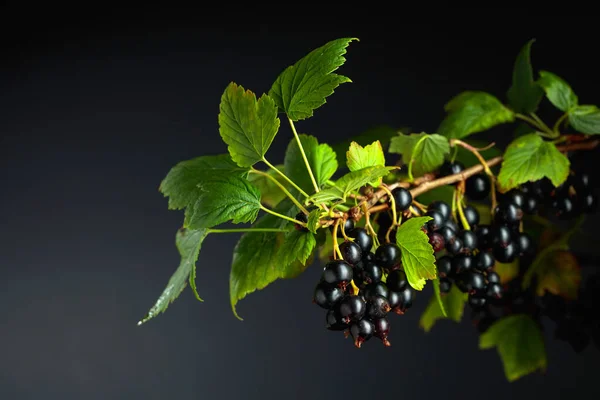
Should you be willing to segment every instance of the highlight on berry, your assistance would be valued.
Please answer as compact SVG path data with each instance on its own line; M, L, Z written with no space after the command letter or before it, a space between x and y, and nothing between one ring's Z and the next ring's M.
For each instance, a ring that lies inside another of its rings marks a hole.
M600 343L599 278L584 275L573 243L595 247L595 237L582 233L586 217L598 209L597 184L583 162L597 148L600 131L600 108L582 101L564 78L546 70L534 69L529 61L533 40L516 50L513 70L505 72L510 85L504 94L469 89L448 100L436 132L411 131L400 127L378 126L340 143L328 144L296 128L318 111L326 114L330 95L351 89L351 79L337 72L346 61L348 47L358 38L340 38L323 44L280 72L269 90L260 96L234 82L225 85L218 115L219 133L225 145L221 153L204 155L177 163L161 181L159 190L168 200L168 209L183 211L183 221L174 238L182 260L153 306L137 324L141 325L160 314L189 286L194 296L202 302L196 283L196 267L202 265L200 254L204 241L216 234L238 234L240 239L232 250L229 297L233 313L239 320L238 302L256 290L262 290L279 279L294 279L312 265L319 269L319 281L305 291L307 303L322 311L323 331L337 331L359 349L374 341L388 348L402 335L401 318L419 302L425 306L419 325L427 333L441 320L460 322L467 314L478 333L481 350L497 348L508 381L548 368L542 326L544 318L555 324L555 339L567 341L576 352ZM279 156L268 150L277 135L289 141L285 154ZM484 139L496 126L505 129L497 141ZM281 124L289 125L290 134L279 133ZM542 104L552 112L540 112Z

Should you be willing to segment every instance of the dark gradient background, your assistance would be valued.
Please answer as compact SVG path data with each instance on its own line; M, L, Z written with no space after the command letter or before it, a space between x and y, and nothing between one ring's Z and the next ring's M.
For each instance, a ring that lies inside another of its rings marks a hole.
M91 10L74 17L32 18L27 9L4 11L0 68L0 268L0 399L283 399L374 399L479 397L489 399L536 397L547 399L600 395L597 380L598 350L591 347L577 356L566 343L548 341L549 370L507 384L496 350L478 351L477 334L466 317L460 326L443 320L427 335L417 325L430 293L422 293L407 316L394 318L389 350L374 340L358 351L343 336L324 330L324 312L309 302L320 270L316 265L296 280L279 281L241 301L238 310L244 321L235 320L229 306L228 279L231 252L238 235L211 235L204 244L198 265L198 289L206 302L198 303L187 289L166 313L140 327L135 325L159 295L179 261L173 237L182 220L181 213L167 210L167 202L156 188L173 164L200 155L226 152L216 124L222 90L232 80L260 94L267 91L279 72L314 48L336 37L355 36L362 40L351 44L342 72L355 82L341 86L312 119L297 124L299 130L332 142L381 123L433 132L443 116L443 104L452 96L466 89L487 90L504 99L515 55L526 41L535 36L533 59L535 69L547 69L567 78L584 103L600 104L595 22L578 16L494 15L494 9L458 18L419 16L406 12L387 21L365 17L334 27L317 15L305 21L281 18L289 24L267 25L251 17L223 23L220 18L177 19L158 11L145 20L121 13L93 18ZM292 133L283 126L267 156L279 163Z

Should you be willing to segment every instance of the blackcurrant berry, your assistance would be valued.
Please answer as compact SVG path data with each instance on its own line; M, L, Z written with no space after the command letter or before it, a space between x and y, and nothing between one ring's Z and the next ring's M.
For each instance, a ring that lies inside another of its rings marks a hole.
M411 194L409 190L404 188L400 187L393 190L392 193L393 194L397 212L402 212L408 209L412 203L413 199Z
M431 210L426 213L426 216L433 218L427 222L427 227L430 233L436 231L442 227L444 222L444 218L442 214L437 211Z
M378 265L384 269L391 269L395 266L400 262L401 254L400 248L395 244L391 243L387 243L378 247L375 253L375 258Z
M373 262L375 261L375 257L374 253L369 252L367 253L363 252L363 260L365 263L369 262Z
M571 183L577 193L581 192L582 191L587 191L590 187L590 178L588 174L586 173L581 173L577 175L572 177L572 183Z
M569 218L576 214L577 208L575 203L570 197L562 195L564 196L557 196L553 202L552 206L555 210L557 217L565 218Z
M365 287L364 296L367 301L372 298L376 296L388 297L388 295L390 292L385 282L377 282L368 285Z
M448 256L443 256L438 259L436 264L439 276L441 278L447 277L451 275L452 267L452 259Z
M352 229L354 229L355 224L353 220L349 218L344 221L338 226L337 235L338 238L343 238L342 226L343 224L343 229L347 236ZM329 230L333 233L334 229L334 225L330 225Z
M350 332L354 341L354 345L358 348L360 348L364 342L368 341L374 334L375 330L373 323L366 319L361 319L361 320L354 322L350 325Z
M463 230L458 232L457 237L462 241L463 245L463 250L467 251L471 251L475 250L478 246L477 236L476 236L475 232L474 232L470 230Z
M461 240L457 237L452 241L450 242L446 242L446 250L449 254L453 255L460 254L463 248L463 244Z
M500 277L496 272L492 271L488 271L486 276L488 283L500 283Z
M470 200L483 200L489 195L491 187L489 178L486 174L478 174L471 177L466 180L466 194Z
M473 206L469 205L467 205L463 210L466 219L468 223L471 228L477 227L480 221L480 217L479 213Z
M456 275L461 274L472 269L474 265L472 256L464 254L459 254L454 257L452 261L452 273Z
M489 298L496 299L500 299L502 296L502 286L498 283L489 283L487 286L486 292L486 296Z
M391 271L387 277L386 284L389 290L399 292L403 290L407 287L408 283L406 275L404 271L400 270Z
M440 293L445 294L450 292L452 284L451 280L447 278L441 278L440 277L439 282Z
M503 225L493 227L492 238L492 246L494 247L496 246L505 247L511 242L512 238L512 234L510 229Z
M295 220L305 223L309 222L308 221L308 216L302 212L300 212L295 216ZM305 227L296 223L294 223L294 225L295 229L300 231L307 232L308 232L308 229Z
M439 169L439 175L443 177L446 176L458 174L464 170L464 166L465 165L460 162L456 161L452 162L446 160Z
M451 229L455 232L459 232L459 228L457 224L453 219L449 218L444 222L443 226Z
M523 217L523 213L521 209L516 206L512 203L500 203L494 210L494 222L499 225L513 226L519 223Z
M381 318L386 316L391 309L389 302L387 298L382 296L374 296L368 300L367 305L367 314L370 319Z
M369 262L365 264L364 271L364 281L368 284L380 282L382 278L383 272L381 268L373 262Z
M585 192L581 191L578 195L579 202L578 207L582 212L588 214L597 211L598 199L595 193L589 192Z
M340 245L339 248L342 255L343 260L348 263L353 265L361 261L362 257L362 251L360 246L356 243L350 241L346 241Z
M454 230L450 227L446 225L444 225L436 232L443 236L443 238L445 243L446 243L453 240L456 236L456 231Z
M518 236L518 240L519 254L521 256L532 256L535 252L533 241L530 235L524 232L520 232Z
M373 239L364 228L357 227L353 229L349 232L347 232L347 236L354 239L354 243L358 244L361 249L364 258L365 254L369 253L373 245Z
M387 296L388 302L391 308L391 311L396 311L394 310L399 309L402 299L400 298L402 297L400 292L397 292L389 291Z
M387 347L391 345L388 339L389 334L390 330L390 325L388 319L384 317L373 320L373 324L375 328L374 331L374 336L382 340L383 344Z
M469 305L474 309L478 310L484 308L486 304L486 299L484 296L474 295L470 295L468 299Z
M434 201L430 203L427 207L428 212L429 211L436 211L440 213L445 221L450 219L451 213L451 208L449 204L443 201L437 200L439 201Z
M469 271L466 275L464 280L467 288L467 291L472 294L477 293L482 293L486 287L486 283L484 275L478 272L474 271Z
M495 260L493 256L490 252L485 251L481 251L475 256L474 265L475 269L481 272L485 272L491 270L495 264Z
M539 182L540 181L533 182L529 181L522 185L520 189L523 193L528 195L538 200L542 199L545 196L542 188Z
M322 308L329 309L335 304L343 298L344 294L343 290L337 286L327 284L321 281L316 287L314 293L313 299L316 304Z
M538 209L538 202L537 198L531 195L527 194L526 193L524 203L522 207L523 212L530 215L536 214Z
M326 314L326 329L334 331L342 331L348 328L348 325L344 321L342 317L339 313L339 310L333 309L329 309Z
M516 207L522 209L525 203L525 196L521 190L513 189L500 196L500 203L512 203Z
M351 321L357 321L361 319L365 314L366 310L366 302L360 296L350 295L343 298L339 306L339 311L341 316L346 323L348 323Z
M322 273L321 280L326 283L330 285L341 285L342 287L353 279L353 268L349 264L344 261L340 260L334 260L327 263Z
M498 245L494 245L493 252L495 259L501 263L510 263L514 261L518 255L519 252L518 245L511 241L506 246Z
M445 247L445 241L443 236L437 232L434 232L429 234L429 242L433 248L434 252L438 252L442 251Z
M402 314L403 313L412 306L414 300L416 296L416 292L412 287L408 286L403 290L404 291L398 292L400 295L400 302L399 309L395 310L397 314L400 310Z

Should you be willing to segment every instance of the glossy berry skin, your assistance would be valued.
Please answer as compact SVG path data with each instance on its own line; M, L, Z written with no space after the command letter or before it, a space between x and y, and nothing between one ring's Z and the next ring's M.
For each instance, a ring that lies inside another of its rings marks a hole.
M429 204L427 208L428 211L436 211L440 213L445 221L449 219L451 215L451 208L449 204L443 201L434 201Z
M386 280L386 284L389 290L399 292L405 289L408 285L407 277L403 270L395 270L390 272Z
M463 210L466 219L468 223L471 228L477 227L480 221L480 217L479 213L473 206L467 205Z
M500 278L498 274L496 272L492 271L488 271L487 276L488 283L500 283Z
M465 272L470 271L474 266L474 260L472 256L463 254L455 256L452 261L452 270L453 274L461 274Z
M580 173L580 174L573 176L569 177L570 183L578 193L584 191L588 190L590 187L590 176L586 173Z
M329 309L343 298L344 294L343 290L336 286L329 285L321 281L316 287L314 293L313 299L316 304L322 308Z
M411 194L409 190L404 188L400 187L393 190L392 194L394 198L396 209L398 212L402 212L408 209L412 203L413 199Z
M536 197L532 196L533 195L526 194L522 208L523 212L527 214L532 215L536 214L538 210L538 201Z
M390 269L396 265L400 262L401 255L401 251L399 247L395 244L391 243L386 243L377 248L375 255L375 258L378 265L384 269Z
M340 260L334 260L327 263L322 273L321 280L326 283L330 285L335 285L346 284L350 282L353 278L353 270L351 266L344 261Z
M578 207L584 213L592 213L596 211L598 207L598 198L594 193L590 192L586 193L585 191L578 195L579 202Z
M373 283L366 286L364 292L364 296L367 301L376 296L381 296L387 298L390 292L385 282L376 282L378 283Z
M569 218L576 214L577 210L576 204L570 197L566 196L559 196L553 201L552 206L555 210L555 213L557 217L565 218Z
M534 255L535 251L534 245L531 236L524 232L518 233L518 239L519 255L523 257L524 256L530 256Z
M456 235L457 235L455 230L454 230L450 227L446 225L444 225L435 233L439 233L443 238L445 243L449 242L455 239Z
M525 196L523 192L519 190L515 189L513 189L501 196L500 202L503 203L510 203L514 205L518 208L522 209L525 203Z
M343 298L339 306L339 312L344 321L348 323L351 321L358 321L365 315L367 307L366 302L359 296L351 295Z
M386 316L381 318L373 319L372 323L373 323L375 329L374 332L374 336L382 340L383 344L387 347L391 345L388 339L389 334L390 330L390 324Z
M387 298L382 296L375 296L368 300L366 313L368 317L372 319L377 318L384 318L391 309L389 302Z
M450 242L446 242L446 250L449 254L453 255L460 254L463 248L463 244L461 240L457 237L456 239Z
M344 231L348 236L348 232L349 232L353 230L355 225L353 220L349 218L344 221L342 221L343 223L343 227ZM342 228L342 224L340 223L338 227L337 236L339 238L343 238ZM329 228L332 233L333 233L334 229L334 225L331 225Z
M481 296L478 296L470 295L468 299L469 304L472 308L477 310L480 309L484 308L487 302L485 297Z
M452 259L448 256L443 256L438 259L436 263L438 274L441 278L447 277L451 275L452 267Z
M492 234L492 246L496 246L505 247L510 243L512 239L512 235L511 230L507 227L502 225L494 227Z
M474 268L481 272L486 272L491 270L495 264L495 260L492 253L485 251L480 251L474 258Z
M367 253L363 252L363 261L366 262L375 262L375 257L374 253L369 252Z
M488 225L483 224L478 226L475 232L477 236L478 246L479 249L482 250L490 249L492 246L492 228Z
M442 165L439 170L439 173L441 177L457 174L463 171L465 167L463 166L465 165L460 162L456 161L455 162L451 162L447 160Z
M361 320L354 322L350 325L350 332L354 341L354 345L358 348L360 348L364 342L369 340L373 335L375 331L375 327L372 322L366 319L361 319Z
M343 260L352 265L354 265L362 260L362 251L359 245L353 242L347 241L338 246L342 255Z
M494 214L494 222L499 225L513 226L519 223L523 217L523 213L521 209L516 206L512 203L502 203L495 207Z
M466 180L466 194L469 199L474 200L483 200L489 195L491 187L490 181L488 175L481 173L483 174L478 174L471 177Z
M486 289L486 295L488 298L499 299L502 297L502 286L498 283L489 283Z
M445 221L441 213L437 211L433 210L431 210L426 213L426 216L433 218L427 222L426 225L428 229L429 232L434 232L440 229Z
M429 242L433 248L434 252L438 252L442 251L445 247L445 241L443 236L437 232L434 232L429 234Z
M326 329L334 331L342 331L348 328L348 325L344 321L338 311L339 310L331 309L326 312Z
M368 284L380 282L382 278L383 272L381 268L373 262L367 262L364 267L363 274L364 281Z
M295 220L305 223L309 222L308 221L308 216L302 212L300 212L295 216ZM299 231L308 232L308 229L305 227L296 223L294 223L294 225L295 229Z
M440 293L444 294L449 293L451 289L452 283L448 278L441 278L440 277L439 282Z
M518 245L511 241L507 246L495 245L493 249L494 258L501 263L510 263L515 260L519 253Z
M478 246L478 242L476 234L473 231L469 230L461 230L463 231L459 231L457 235L461 240L463 244L463 249L466 250L471 251L475 250Z
M414 300L416 296L416 292L415 291L412 287L408 286L403 291L399 292L401 300L400 303L399 310L403 313L412 306ZM398 310L395 311L398 313Z
M347 236L354 239L354 243L358 244L361 249L363 256L370 252L373 245L373 239L364 228L357 227L353 229L349 232L347 232Z
M455 221L453 219L449 218L444 222L443 226L451 229L455 232L459 232L459 228Z
M465 278L465 282L466 286L468 292L472 294L477 293L481 293L485 290L486 284L484 275L475 271L471 271L466 274Z

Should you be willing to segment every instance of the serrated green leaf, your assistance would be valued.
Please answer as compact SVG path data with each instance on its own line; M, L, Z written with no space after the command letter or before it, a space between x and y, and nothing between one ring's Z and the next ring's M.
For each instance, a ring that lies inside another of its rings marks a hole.
M584 134L600 134L600 109L594 105L581 105L573 108L568 111L568 119L571 126L577 131Z
M270 96L274 99L277 106L293 121L303 120L312 116L314 111L326 103L326 98L331 95L340 84L352 81L347 77L333 73L346 61L344 55L350 42L359 39L353 38L342 38L329 42L314 50L291 66L285 69L277 78L269 92Z
M299 138L319 188L323 186L325 182L331 178L338 168L338 163L335 154L329 145L319 143L316 137L310 135L300 134ZM292 139L287 148L284 163L284 171L287 176L301 188L308 193L314 192L314 187L301 152L296 140Z
M443 164L445 157L450 151L449 142L447 138L438 134L428 134L422 131L422 133L406 135L401 134L391 139L389 151L391 153L401 154L403 158L404 163L408 165L412 164L411 169L412 174L421 175L435 170Z
M167 285L153 306L142 320L137 323L140 325L155 317L159 314L165 312L168 307L181 293L186 286L189 279L197 299L202 301L197 292L195 285L195 265L203 242L209 232L207 229L189 230L191 229L179 229L176 235L176 246L181 257L180 263L174 274L171 277Z
M447 317L447 311L446 311L444 303L443 304L440 288L439 278L433 279L434 296L439 306L441 314L443 317Z
M540 71L540 77L537 82L539 86L541 86L550 102L557 108L566 112L573 107L578 106L578 98L568 83L556 74L546 71Z
M533 72L531 64L531 47L536 39L532 39L523 46L516 59L513 70L512 81L512 85L507 93L509 104L515 112L528 114L536 111L544 93L541 87L534 82Z
M507 148L498 178L499 191L505 192L529 181L536 181L546 177L550 179L555 186L562 184L568 177L570 164L569 159L558 150L553 142L545 141L538 135L534 133L515 139Z
M160 184L159 189L165 197L169 197L169 201L168 205L169 209L182 209L195 201L200 194L200 190L198 186L201 182L214 178L217 175L233 175L243 177L247 176L248 168L242 168L232 161L229 154L222 154L220 155L213 155L203 156L180 162L174 166Z
M321 212L321 210L317 208L313 210L309 213L307 225L307 229L311 232L316 234L319 224Z
M518 314L502 318L495 323L484 333L480 336L479 349L488 349L496 347L503 363L506 378L511 382L516 380L537 370L545 370L547 366L546 350L542 333L538 325L530 316L523 314Z
M425 217L414 217L407 220L401 224L396 233L396 243L399 247L401 251L401 262L409 283L415 290L422 290L427 279L436 279L437 275L434 253L433 249L426 234L421 229L426 222L433 218L427 216Z
M232 81L221 96L220 111L218 118L220 134L223 140L228 146L228 150L233 161L241 167L249 167L262 160L279 129L280 121L277 115L277 107L272 99L264 93L257 101L256 96L252 91L246 90Z
M261 203L272 208L279 204L282 200L286 198L286 193L276 184L271 180L274 179L280 184L285 187L288 185L287 181L279 174L273 170L270 169L264 172L272 178L271 179L261 174L253 173L248 174L248 181L259 189L261 196ZM280 171L284 169L282 165L276 166Z
M376 167L369 167L361 170L350 172L341 177L335 182L335 186L321 191L311 196L309 200L316 204L329 201L340 200L345 201L348 194L373 181L388 174L392 170L398 167L384 167L378 166Z
M447 315L444 316L439 303L435 295L431 297L429 304L421 316L419 324L428 333L439 319L449 319L455 322L460 322L464 312L465 304L468 298L468 293L462 293L454 284L448 293L440 297Z
M300 262L304 266L308 258L312 253L316 244L316 239L314 234L310 232L303 232L298 230L294 230L287 233L281 246L279 249L278 262L283 265L288 265L296 261Z
M225 222L230 221L236 224L240 223L253 222L256 218L261 207L261 200L259 190L247 180L236 176L229 176L227 177L215 177L213 180L204 182L200 185L201 190L201 194L193 205L186 210L186 220L184 226L195 229L204 228L210 228Z
M351 143L346 154L347 165L350 171L355 171L374 166L385 166L385 157L383 149L379 140L378 140L364 147L355 142ZM371 186L376 187L382 183L382 178L380 178L370 183Z
M383 149L388 149L391 138L395 137L399 133L405 133L406 128L396 129L386 125L381 125L368 129L360 134L351 137L331 145L331 146L336 154L338 160L342 160L346 157L346 153L351 143L355 142L362 146L366 146L376 140L379 140Z
M460 139L475 133L481 132L503 123L513 122L515 118L513 111L504 106L496 97L488 93L477 91L467 91L458 95L445 105L445 109L448 114L438 129L438 133L448 138L455 138Z

